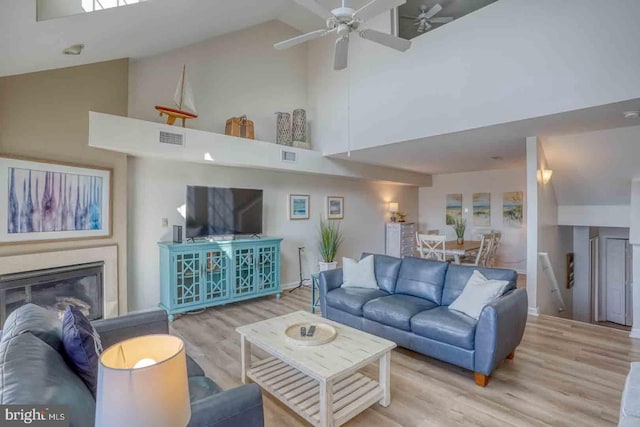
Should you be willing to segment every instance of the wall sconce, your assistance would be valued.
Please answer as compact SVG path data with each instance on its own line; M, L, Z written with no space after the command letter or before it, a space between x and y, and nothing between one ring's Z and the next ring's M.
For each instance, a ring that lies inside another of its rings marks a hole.
M396 216L399 210L399 203L395 202L390 202L389 205L389 211L391 214L391 219L390 217L391 222L397 222L397 218Z
M549 183L551 179L553 172L552 170L544 169L540 169L542 170L538 170L537 175L538 182L545 184Z

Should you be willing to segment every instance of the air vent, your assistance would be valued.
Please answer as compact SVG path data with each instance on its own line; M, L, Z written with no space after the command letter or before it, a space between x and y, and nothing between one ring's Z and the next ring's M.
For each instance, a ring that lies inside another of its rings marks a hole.
M183 133L179 133L171 132L160 130L159 133L159 143L180 146L185 146L185 136Z
M281 161L283 162L296 163L297 161L297 153L293 151L281 150Z

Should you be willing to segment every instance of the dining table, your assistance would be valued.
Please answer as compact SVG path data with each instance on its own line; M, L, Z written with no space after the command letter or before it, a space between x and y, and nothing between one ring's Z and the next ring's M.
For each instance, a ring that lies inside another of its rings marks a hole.
M470 253L479 250L482 242L478 240L464 240L463 244L458 244L457 240L451 240L445 242L445 251L444 249L445 259L448 257L454 257L454 264L460 264L460 258L470 255Z

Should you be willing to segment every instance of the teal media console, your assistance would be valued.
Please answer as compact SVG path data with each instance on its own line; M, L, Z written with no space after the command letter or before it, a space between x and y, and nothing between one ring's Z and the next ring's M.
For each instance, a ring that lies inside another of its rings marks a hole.
M280 298L281 289L280 284L280 238L263 237L213 241L205 241L190 243L159 242L160 256L161 307L167 311L170 321L174 320L174 315L185 312L273 294Z

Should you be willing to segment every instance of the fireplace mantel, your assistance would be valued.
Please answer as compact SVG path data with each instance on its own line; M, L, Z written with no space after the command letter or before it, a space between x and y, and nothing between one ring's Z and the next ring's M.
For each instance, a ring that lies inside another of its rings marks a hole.
M104 318L117 317L119 312L118 299L118 274L117 245L106 246L26 254L6 256L0 257L0 275L10 274L80 264L104 261L104 288L103 292L104 304Z

